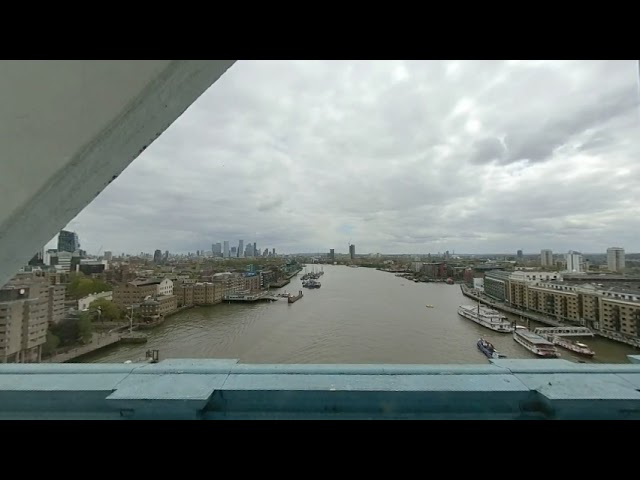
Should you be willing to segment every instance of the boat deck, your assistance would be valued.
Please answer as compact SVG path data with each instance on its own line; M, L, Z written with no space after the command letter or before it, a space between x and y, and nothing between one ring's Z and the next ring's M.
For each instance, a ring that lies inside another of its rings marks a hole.
M516 334L523 337L530 342L537 345L546 345L553 346L553 343L534 333L529 331L518 329Z

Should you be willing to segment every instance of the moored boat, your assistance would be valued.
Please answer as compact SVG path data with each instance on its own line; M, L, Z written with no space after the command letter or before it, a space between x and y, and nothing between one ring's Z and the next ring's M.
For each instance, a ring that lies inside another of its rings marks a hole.
M589 348L589 346L581 342L575 342L557 335L552 337L551 341L556 345L583 356L592 357L595 355L595 352Z
M312 279L305 282L303 282L302 286L306 288L321 288L321 284L319 281Z
M481 306L478 304L477 306L467 305L461 305L458 309L458 314L481 325L494 331L505 333L513 332L514 328L512 323L504 315L497 311L486 307Z
M516 326L513 332L513 337L515 341L531 352L538 356L546 358L558 358L560 355L554 344L541 336L530 331L526 327L520 326Z
M506 358L506 356L500 353L495 349L494 345L489 342L481 337L477 342L477 347L483 354L489 358Z

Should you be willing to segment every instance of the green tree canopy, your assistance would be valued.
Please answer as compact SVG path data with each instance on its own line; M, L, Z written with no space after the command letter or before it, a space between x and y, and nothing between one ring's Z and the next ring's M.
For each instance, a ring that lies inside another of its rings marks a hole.
M78 337L81 342L86 343L90 341L92 337L93 327L91 320L91 316L86 312L81 312L78 318Z
M77 318L66 319L54 325L50 329L50 333L54 336L58 338L61 346L70 346L82 342L86 343L91 339L93 327L91 322L91 318L89 312L81 312Z
M70 282L67 286L67 295L71 298L76 300L92 293L96 293L113 290L111 286L102 280L89 278L80 273L76 273L72 275Z
M56 349L60 343L60 339L57 336L53 334L51 330L47 330L46 342L43 346L43 355L48 356L55 354Z
M93 320L110 321L116 321L121 318L122 312L120 308L115 304L112 301L102 298L92 301L88 309L92 310L100 308L101 312L100 315L97 315L91 312Z

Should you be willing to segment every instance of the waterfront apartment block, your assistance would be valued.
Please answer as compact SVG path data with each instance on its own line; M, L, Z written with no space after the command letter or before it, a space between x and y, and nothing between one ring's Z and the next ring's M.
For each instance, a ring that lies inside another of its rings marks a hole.
M219 282L199 282L195 283L178 283L174 289L177 300L177 306L212 305L222 302L224 288L223 284Z
M244 277L240 274L236 273L225 272L221 273L217 273L212 276L212 282L221 285L222 289L222 294L223 296L241 292L245 291L245 284Z
M485 272L484 285L484 290L485 294L499 301L509 301L509 277L511 273L499 270Z
M219 303L222 301L223 294L223 290L219 284L207 282L200 283L196 283L193 287L193 305L211 305Z
M584 326L604 332L615 333L640 339L640 294L637 290L619 286L605 287L601 284L572 284L561 281L562 276L556 275L558 280L547 280L532 272L527 272L529 276L497 271L486 272L484 289L485 294L497 300L503 301L515 307L524 309L566 322ZM548 277L554 277L553 273L541 272Z
M152 298L147 299L140 304L140 314L145 319L157 319L173 312L177 309L177 295L165 295L163 296L159 296L154 299Z
M188 306L194 306L194 284L186 283L179 283L174 288L174 293L177 299L177 307Z
M640 338L640 295L635 292L619 289L616 291L612 289L602 293L600 310L601 314L601 329L633 337Z
M260 275L246 275L244 278L244 290L251 292L259 291L261 287Z
M271 270L263 270L259 272L260 284L260 285L263 289L268 287L270 283L275 283L277 280L277 273Z
M113 292L113 302L121 308L125 308L131 305L140 303L145 300L148 295L152 297L169 295L173 295L173 281L166 279L139 279L116 287Z
M529 309L560 320L575 323L580 323L579 304L579 294L577 287L565 285L561 283L547 282L539 282L525 286L527 292L526 297L529 301L521 302L514 298L512 303L516 306Z

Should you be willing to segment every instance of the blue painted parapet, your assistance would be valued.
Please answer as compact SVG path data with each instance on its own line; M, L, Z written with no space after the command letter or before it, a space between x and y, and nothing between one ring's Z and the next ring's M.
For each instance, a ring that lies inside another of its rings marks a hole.
M234 360L181 360L174 359L152 364L0 364L0 419L370 419L640 419L640 364L579 364L561 360L493 360L488 365L265 365L239 364Z

